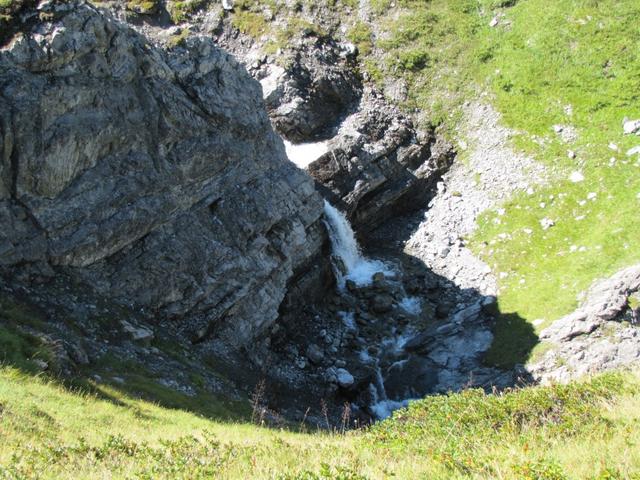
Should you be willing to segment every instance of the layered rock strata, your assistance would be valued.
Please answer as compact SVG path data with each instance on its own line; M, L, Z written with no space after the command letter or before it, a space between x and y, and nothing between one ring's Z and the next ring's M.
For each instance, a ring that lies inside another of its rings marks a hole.
M49 2L41 13L45 20L19 34L0 53L0 224L0 266L7 279L22 272L51 276L62 270L118 302L136 305L161 318L179 318L185 332L196 341L218 333L237 345L245 342L275 320L289 280L297 269L318 254L325 237L321 223L322 205L310 179L286 159L283 144L271 127L258 85L238 62L204 38L189 38L185 47L169 53L151 46L145 38L86 4Z

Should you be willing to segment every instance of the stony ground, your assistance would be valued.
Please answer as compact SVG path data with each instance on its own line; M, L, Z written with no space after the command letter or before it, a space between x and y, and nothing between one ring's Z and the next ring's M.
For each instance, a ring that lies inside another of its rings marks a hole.
M418 257L436 273L449 279L462 289L474 289L483 295L497 295L497 282L488 265L474 255L464 243L477 227L477 218L483 212L497 206L517 190L525 191L544 181L546 169L530 158L513 150L509 142L511 131L500 124L500 115L486 99L467 103L464 108L465 128L460 135L461 161L456 162L438 185L438 191L418 228L406 243L405 250L408 254Z

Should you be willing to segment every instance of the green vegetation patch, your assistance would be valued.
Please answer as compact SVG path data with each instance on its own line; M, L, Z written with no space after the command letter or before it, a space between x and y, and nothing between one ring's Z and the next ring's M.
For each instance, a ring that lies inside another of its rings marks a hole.
M128 0L126 4L126 9L136 13L143 14L150 14L154 13L160 9L161 3L159 0Z
M167 9L174 24L183 23L192 15L203 8L207 4L207 0L184 0L180 1L171 1L167 2Z
M523 194L506 203L507 214L499 219L495 211L486 214L481 221L481 228L476 238L477 248L495 271L508 274L501 286L501 303L506 311L516 311L529 321L539 318L549 321L569 312L577 305L576 296L597 278L610 275L620 268L640 260L640 251L634 247L640 238L640 164L638 156L628 157L625 152L640 143L639 138L621 134L623 118L640 118L640 30L635 19L640 15L640 4L634 1L602 2L579 1L546 3L536 0L522 1L508 11L509 28L495 28L488 34L492 55L486 78L496 95L496 102L508 126L523 132L515 143L548 167L550 184L531 195ZM554 130L553 125L561 125L576 132L575 140L567 143ZM540 227L544 218L552 219L554 226L545 230ZM574 182L569 179L573 172L579 172L585 180ZM508 241L499 240L506 233ZM523 233L527 227L532 234Z
M0 371L0 474L5 478L145 478L163 479L236 478L275 479L494 478L512 479L535 478L636 478L640 470L640 450L634 447L640 442L640 401L637 376L626 374L607 374L586 382L560 386L526 388L492 396L477 390L426 398L396 412L393 417L366 429L344 433L334 432L296 433L291 431L265 428L252 424L215 420L181 410L168 409L103 385L101 395L65 388L41 376L35 377L4 367Z
M392 418L373 426L366 434L373 448L383 445L394 452L414 452L434 459L456 475L480 476L478 478L501 478L505 466L498 466L498 462L509 458L510 478L573 478L558 456L549 455L544 443L566 442L569 446L578 439L585 439L595 435L608 440L615 427L600 405L622 394L638 395L638 384L628 385L621 374L605 374L589 382L519 389L496 395L486 394L483 390L477 389L441 396L433 396L411 403L408 409L395 412ZM538 477L519 477L526 472L548 472ZM499 453L503 448L506 457Z

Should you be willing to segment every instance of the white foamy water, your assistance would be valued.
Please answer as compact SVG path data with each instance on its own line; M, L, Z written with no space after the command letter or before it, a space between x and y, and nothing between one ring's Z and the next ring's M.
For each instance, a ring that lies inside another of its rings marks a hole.
M288 158L300 168L306 168L309 164L313 162L329 151L328 142L326 141L311 143L293 144L285 139L284 141L285 147Z
M324 211L326 219L325 223L327 227L331 241L333 254L341 260L347 273L340 272L340 268L336 268L336 273L338 285L340 289L344 288L346 280L351 280L359 286L363 286L371 284L373 275L378 272L390 275L394 273L381 261L368 259L362 255L353 231L348 221L343 213L338 210L325 200L324 203Z
M382 400L373 404L369 407L376 417L380 420L386 419L392 415L393 411L403 408L407 407L409 403L409 400L398 401L392 400Z
M421 300L416 297L405 297L398 305L406 312L412 315L418 315L422 312Z
M355 322L354 315L354 313L352 312L339 311L338 314L342 320L346 328L353 331L357 330L357 326Z
M403 335L398 335L391 337L385 338L382 342L382 347L385 352L395 355L402 353L405 345L411 339L413 335L411 333L407 333Z
M401 408L407 407L411 399L407 399L399 401L388 399L384 385L382 374L379 367L376 365L376 376L375 383L370 384L369 389L372 398L372 402L369 408L379 421L391 416L392 412Z

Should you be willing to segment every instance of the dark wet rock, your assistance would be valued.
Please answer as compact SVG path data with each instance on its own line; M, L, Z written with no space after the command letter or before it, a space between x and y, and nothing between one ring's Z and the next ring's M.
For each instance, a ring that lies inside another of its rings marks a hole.
M374 296L370 303L372 311L379 314L382 313L388 313L393 309L394 301L393 297L387 294L382 294Z
M337 368L336 373L336 380L339 386L343 388L349 388L354 384L355 380L353 376L350 372L343 368Z
M434 391L434 389L438 382L438 366L424 357L412 356L408 359L394 363L388 370L385 375L385 387L387 395L392 399L399 400L410 398L420 398Z
M124 332L134 341L139 342L143 344L149 345L154 338L154 334L152 329L144 326L134 325L129 322L125 320L121 320L120 324Z
M438 327L436 330L436 334L441 335L449 335L456 332L460 330L460 327L455 323L448 323Z
M451 319L453 323L460 325L475 322L480 318L480 314L482 309L482 305L480 301L479 301L467 307L466 307L459 311L454 314Z
M308 359L313 363L317 365L321 364L324 361L325 357L324 353L321 348L317 345L312 343L308 346L306 354Z
M446 303L438 303L435 310L436 317L440 319L444 319L448 317L450 312L451 312L452 307L450 304Z
M496 296L487 296L482 300L481 307L483 312L488 315L496 317L500 313Z
M453 161L453 151L450 146L432 134L419 134L413 127L410 120L367 88L357 111L342 124L339 133L331 142L331 151L308 166L308 170L315 180L323 186L325 192L333 202L345 210L355 230L361 234L374 228L394 215L425 206L429 190Z

